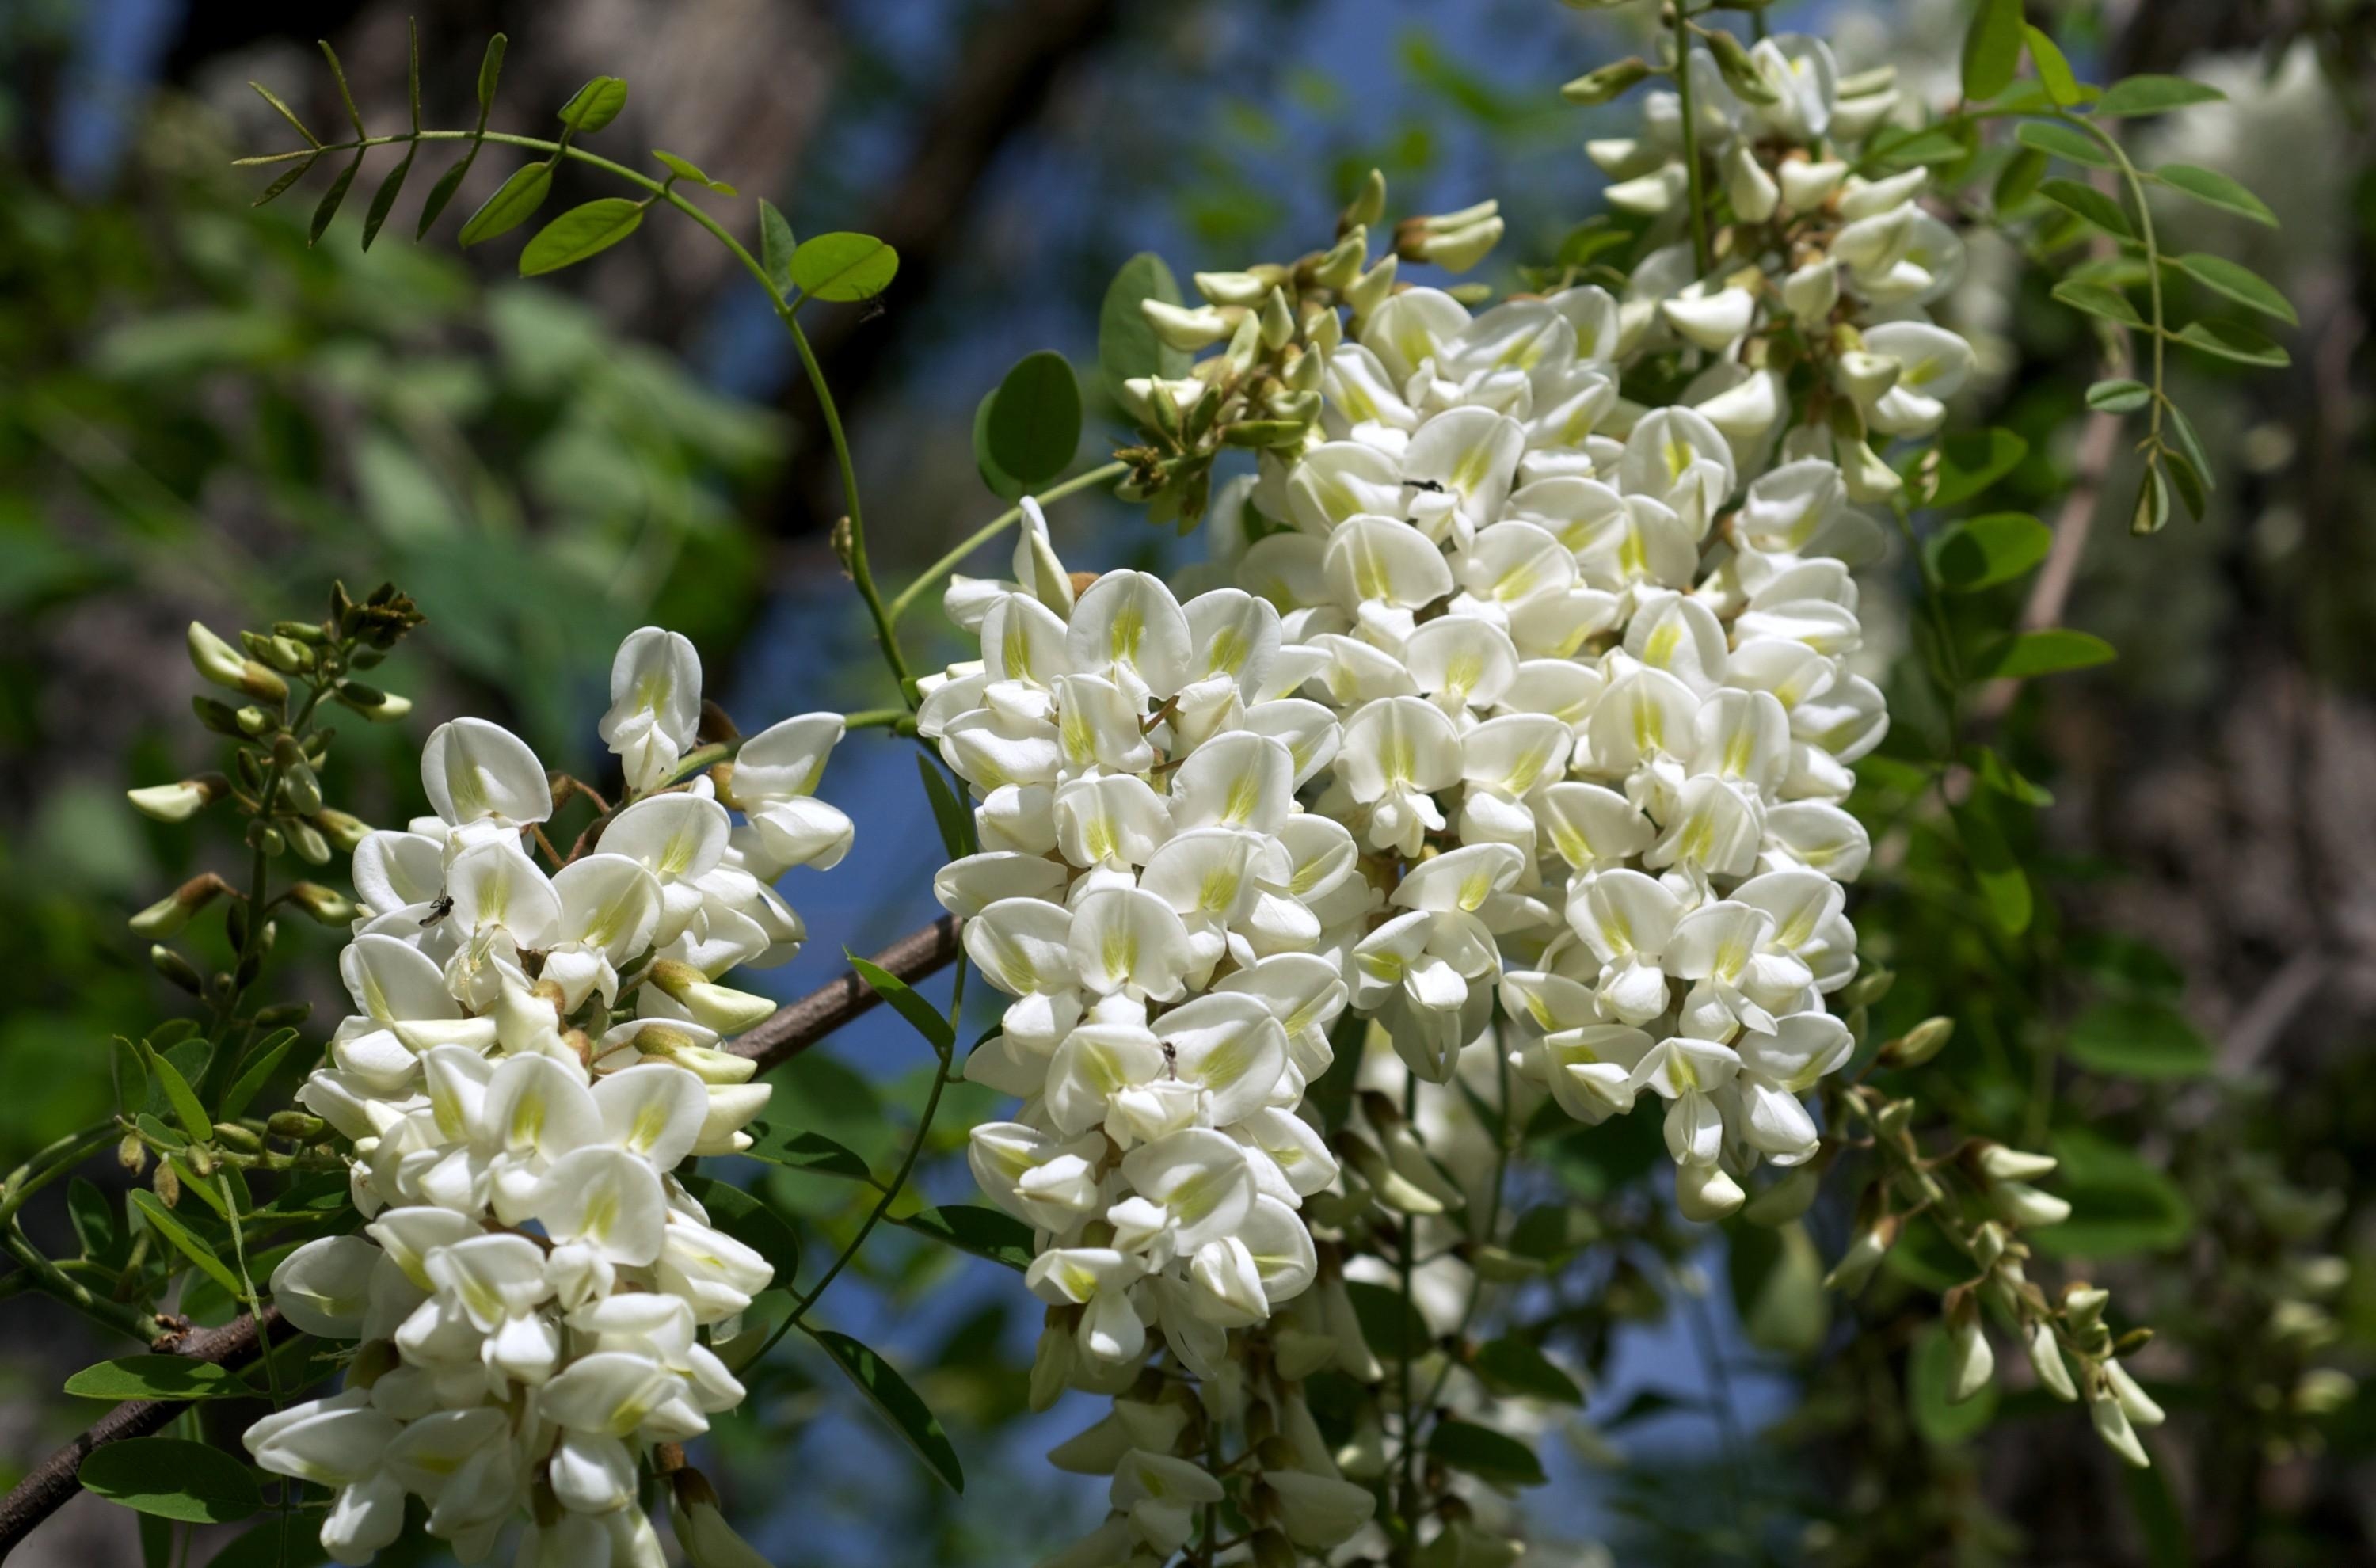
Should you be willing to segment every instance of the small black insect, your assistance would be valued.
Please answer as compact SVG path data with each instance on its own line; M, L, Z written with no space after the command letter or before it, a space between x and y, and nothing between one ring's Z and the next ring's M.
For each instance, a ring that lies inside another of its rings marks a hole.
M881 318L888 314L888 305L878 297L870 301L860 317L862 323L872 322Z
M1429 493L1445 493L1446 486L1440 481L1427 479L1408 479L1402 481L1403 487L1418 490Z
M449 894L441 894L431 905L430 913L417 923L423 928L433 926L449 915L454 908L454 897Z
M1171 1041L1160 1042L1160 1048L1166 1065L1166 1078L1177 1078L1176 1047Z

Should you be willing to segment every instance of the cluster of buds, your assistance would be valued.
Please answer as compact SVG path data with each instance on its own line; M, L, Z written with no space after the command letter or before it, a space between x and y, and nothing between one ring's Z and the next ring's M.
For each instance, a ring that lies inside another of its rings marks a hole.
M765 1257L719 1229L678 1174L688 1158L739 1152L770 1092L724 1039L768 1016L767 1000L718 983L727 968L789 958L803 931L771 885L792 864L832 865L850 842L849 820L813 794L843 723L833 714L795 717L742 742L724 783L700 766L700 666L684 638L647 627L620 648L601 732L621 758L629 791L550 873L530 857L559 802L589 789L549 775L524 742L491 723L465 718L438 727L422 754L422 783L437 814L363 837L353 853L360 909L339 967L355 1006L297 1098L344 1138L363 1234L309 1241L278 1265L270 1288L284 1314L307 1333L360 1342L341 1391L258 1420L244 1440L263 1469L335 1489L321 1542L339 1562L361 1562L398 1538L410 1497L427 1505L429 1530L472 1562L525 1515L524 1564L659 1567L663 1549L637 1497L641 1468L680 1469L679 1445L743 1396L719 1348L773 1273ZM744 1562L695 1478L679 1480L680 1533L709 1565Z
M1133 469L1121 494L1147 503L1150 519L1191 529L1207 509L1212 466L1227 448L1293 453L1308 444L1323 410L1322 380L1329 354L1343 338L1346 312L1360 321L1394 292L1399 262L1426 263L1461 273L1481 261L1504 232L1497 204L1490 200L1454 213L1405 220L1392 231L1393 249L1372 263L1371 232L1383 221L1387 196L1384 177L1374 169L1339 219L1335 243L1289 264L1261 263L1238 271L1195 273L1192 281L1205 303L1192 307L1150 297L1138 307L1158 339L1170 350L1190 353L1220 345L1222 351L1195 363L1183 377L1133 377L1123 385L1124 410L1141 427L1142 444L1116 452Z

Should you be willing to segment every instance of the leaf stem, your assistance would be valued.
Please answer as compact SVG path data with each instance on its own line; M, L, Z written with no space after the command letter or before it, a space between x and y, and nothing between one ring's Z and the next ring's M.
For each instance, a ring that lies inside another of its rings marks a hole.
M1669 0L1665 20L1673 30L1676 53L1675 72L1683 156L1686 168L1689 217L1696 270L1703 279L1713 268L1713 255L1707 226L1705 186L1692 87L1690 35L1680 0Z

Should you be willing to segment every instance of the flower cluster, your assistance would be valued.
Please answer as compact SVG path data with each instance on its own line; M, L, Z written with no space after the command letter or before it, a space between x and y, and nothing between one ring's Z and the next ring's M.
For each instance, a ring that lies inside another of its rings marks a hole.
M351 1188L366 1233L308 1242L278 1266L270 1289L283 1313L307 1333L362 1341L341 1393L279 1411L249 1428L245 1445L265 1470L337 1489L321 1540L339 1562L361 1562L397 1538L409 1494L426 1503L430 1531L475 1562L523 1511L531 1518L524 1563L660 1563L655 1528L636 1503L639 1460L657 1443L683 1442L743 1393L712 1348L772 1276L763 1257L719 1229L672 1172L690 1156L737 1152L770 1092L720 1039L767 1016L767 1001L715 983L727 968L789 958L804 933L771 885L790 865L831 866L849 845L849 820L812 794L843 723L832 714L795 717L743 742L722 791L707 773L676 782L702 720L698 659L683 637L646 628L620 648L601 733L623 762L629 795L550 876L524 849L576 785L552 779L523 741L470 718L439 726L423 752L423 783L437 815L362 839L353 869L362 910L340 968L355 1007L298 1098L352 1143Z

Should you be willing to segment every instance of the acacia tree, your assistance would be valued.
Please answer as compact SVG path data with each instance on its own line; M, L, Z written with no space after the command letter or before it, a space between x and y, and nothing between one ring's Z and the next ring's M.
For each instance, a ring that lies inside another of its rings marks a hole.
M161 821L228 809L247 818L245 878L198 877L133 922L198 1011L114 1047L118 1114L38 1154L5 1184L15 1277L148 1346L68 1384L126 1404L0 1505L9 1545L78 1483L160 1520L256 1524L258 1561L304 1536L359 1563L416 1524L475 1562L515 1533L524 1563L659 1562L658 1507L696 1563L753 1562L685 1448L744 1396L740 1375L795 1329L845 1373L936 1477L961 1488L959 1454L901 1374L817 1310L883 1224L1013 1266L1045 1308L1031 1401L1087 1389L1112 1408L1051 1457L1111 1480L1111 1514L1053 1563L1508 1562L1524 1534L1509 1495L1545 1478L1530 1411L1582 1401L1578 1374L1605 1349L1610 1279L1676 1296L1707 1225L1735 1218L1807 1260L1818 1199L1854 1216L1823 1285L1853 1297L1902 1246L1940 1280L1932 1355L1943 1400L1980 1396L2004 1344L2133 1466L2161 1418L2104 1289L2040 1269L2035 1236L2070 1218L2052 1158L1919 1099L1957 1010L1905 1018L1892 990L1937 997L1944 961L1850 920L1858 884L1930 876L2012 947L2033 929L2034 889L2011 848L2039 792L1987 744L2016 683L2113 657L2085 633L2012 621L2000 588L2048 560L2052 532L2024 515L1955 516L2023 456L2010 433L1954 425L1976 356L1957 327L1966 229L1991 227L2061 274L2054 295L2099 325L2110 370L2087 402L2137 419L2137 533L2203 507L2210 469L2162 374L2169 344L2255 364L2283 352L2234 320L2172 320L2168 279L2282 316L2283 298L2233 262L2160 251L2147 187L2253 215L2251 196L2204 169L2134 165L2119 126L2216 95L2168 76L2085 85L2014 5L1988 0L1975 17L1954 106L1909 101L1887 67L1845 75L1823 41L1674 3L1657 50L1568 82L1568 99L1598 105L1649 82L1637 136L1587 144L1614 183L1518 294L1401 275L1472 270L1503 237L1495 203L1395 221L1372 172L1319 249L1193 275L1194 303L1153 255L1130 261L1101 303L1099 378L1136 432L1108 463L1076 473L1082 394L1061 355L1028 355L982 401L974 457L1006 511L894 594L876 583L850 451L802 314L870 300L897 274L893 247L855 232L796 239L765 201L747 244L696 197L736 193L666 151L653 175L586 150L626 100L619 77L588 83L551 139L490 130L505 40L489 48L469 130L406 129L371 135L326 45L354 135L326 144L261 86L301 138L266 199L328 160L312 232L325 235L374 148L397 150L362 223L372 244L423 149L459 148L421 210L424 235L487 148L532 155L459 228L463 245L497 242L537 218L564 159L628 187L544 221L519 252L524 276L586 262L667 208L707 230L766 292L806 369L844 488L837 545L899 699L880 711L793 716L746 737L702 693L692 645L648 627L620 647L602 726L617 782L548 771L523 742L476 719L438 726L421 759L432 816L377 830L327 803L332 705L395 723L408 707L368 676L422 615L393 588L227 642L193 625L198 719L228 742L230 771L132 791ZM912 743L948 859L933 887L951 916L785 1010L722 979L790 956L808 933L774 883L848 849L849 820L819 796L831 751L854 729ZM758 1075L879 1000L913 1026L933 1062L911 1139L884 1170L815 1127L771 1120ZM1041 505L1102 487L1208 545L1175 580L1060 560ZM278 919L293 911L351 932L339 971L356 1009L322 1041L257 991ZM803 1269L795 1229L731 1177L748 1160L852 1182L873 1194L831 1258ZM1558 1154L1656 1121L1672 1182L1587 1221L1553 1172ZM968 1138L983 1204L918 1207L909 1188L950 1084L963 1078L1017 1101ZM120 1214L77 1180L77 1258L44 1255L15 1222L25 1201L108 1146L149 1182ZM1854 573L1895 559L1915 588L1895 690L1922 705L1895 734ZM161 1431L185 1401L269 1397L232 1452ZM920 670L901 627L933 595L980 657ZM218 907L229 961L208 973L180 944ZM1001 996L994 1027L960 1045L973 976ZM255 1109L300 1051L315 1062L289 1110ZM351 855L351 894L282 874ZM957 572L1012 530L1010 576ZM911 986L954 963L945 1013Z

